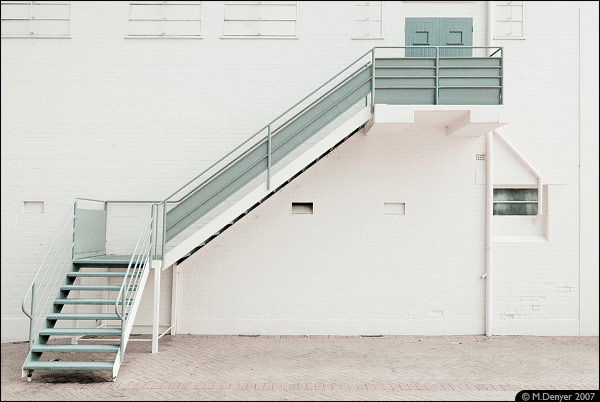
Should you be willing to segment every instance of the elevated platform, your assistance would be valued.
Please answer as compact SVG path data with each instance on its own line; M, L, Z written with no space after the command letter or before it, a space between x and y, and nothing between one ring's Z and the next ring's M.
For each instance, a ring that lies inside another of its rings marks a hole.
M507 105L396 105L376 104L375 108L373 126L369 133L395 134L403 131L412 126L430 126L445 127L447 135L466 137L478 137L509 123L509 109Z

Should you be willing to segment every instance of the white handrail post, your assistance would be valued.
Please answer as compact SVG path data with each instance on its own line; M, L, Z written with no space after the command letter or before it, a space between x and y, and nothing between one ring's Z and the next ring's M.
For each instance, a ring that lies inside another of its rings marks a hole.
M159 315L160 293L160 283L161 267L154 267L154 307L153 311L152 332L152 353L158 353L158 342L159 320Z
M272 164L271 157L271 125L268 125L268 144L267 165L267 189L270 190L271 188L270 184L271 180L271 162Z
M371 51L371 76L372 74L371 81L371 112L374 113L375 101L375 47L373 47Z
M33 341L32 337L33 333L34 317L35 317L34 312L34 305L35 297L34 299L35 291L35 283L33 283L31 287L32 290L31 295L31 314L29 330L29 347L30 351L33 345Z

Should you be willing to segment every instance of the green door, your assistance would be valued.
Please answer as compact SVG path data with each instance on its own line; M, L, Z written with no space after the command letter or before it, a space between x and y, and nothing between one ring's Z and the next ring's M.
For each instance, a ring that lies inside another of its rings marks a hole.
M439 23L437 18L406 18L405 35L405 46L434 46L438 44L439 40ZM414 49L406 49L406 57L435 57L435 49L422 49L416 48Z
M472 46L473 26L472 18L406 18L405 23L405 46ZM439 57L472 57L472 49L452 49L440 49ZM432 49L406 49L406 57L435 57L435 51Z

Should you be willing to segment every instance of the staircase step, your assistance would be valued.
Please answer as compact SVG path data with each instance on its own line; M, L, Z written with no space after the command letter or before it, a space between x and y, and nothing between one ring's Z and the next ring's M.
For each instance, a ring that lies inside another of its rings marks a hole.
M45 318L48 320L120 320L117 314L111 313L51 313Z
M60 289L64 291L119 291L122 285L63 285ZM138 288L134 285L129 287L129 290L132 291L136 290Z
M111 345L97 344L93 345L73 344L63 345L65 344L55 345L43 344L45 345L37 345L32 347L32 352L42 353L47 352L80 352L85 353L89 352L108 353L117 353L119 350L119 345Z
M115 299L96 299L74 298L68 298L64 299L55 299L54 304L62 305L71 304L76 304L97 305L111 305L115 304ZM133 299L126 299L128 304L132 304ZM122 304L122 299L118 299L118 304Z
M79 258L74 259L73 263L77 265L89 265L93 266L102 265L128 265L131 260L131 255L117 255L110 254L106 255L103 255L91 257Z
M108 272L104 271L98 272L81 271L77 272L71 272L67 273L67 277L125 277L127 273L123 272ZM129 276L139 276L142 274L138 273L134 274L130 272Z
M76 335L74 336L95 335L101 336L110 335L114 335L121 336L121 328L44 328L39 331L39 334L45 336L61 336L65 335L71 336Z
M36 361L34 362L26 362L23 367L24 370L112 370L113 368L114 362L102 362L100 361L96 362L74 361Z

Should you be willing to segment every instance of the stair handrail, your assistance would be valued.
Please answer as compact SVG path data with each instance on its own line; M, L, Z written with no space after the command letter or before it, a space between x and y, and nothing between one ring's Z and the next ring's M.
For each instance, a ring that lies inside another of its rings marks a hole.
M168 196L160 203L162 204L166 202L179 202L186 198L190 193L194 192L196 188L192 189L184 196L177 200L170 201L173 196L177 194L186 187L228 157L262 132L263 132L279 119L331 82L345 72L368 54L373 52L375 48L371 48L328 80L290 107L273 119L259 130L236 147L193 178Z
M155 230L155 217L158 204L152 203L149 208L142 225L129 263L124 277L115 301L115 313L121 321L121 338L120 351L121 361L123 361L124 353L128 337L125 333L131 310L133 306L140 294L138 291L140 282L143 276L152 263L153 249L153 237ZM119 312L119 300L121 303L121 312Z
M274 129L273 126L277 121L304 102L319 91L353 67L356 67L357 63L371 53L371 56L368 62L360 66L359 71L373 63L373 54L375 48L371 48L353 61L326 81L276 117L237 146L169 195L159 203L162 207L162 241L161 248L164 263L166 236L166 226L167 204L178 204L194 193L208 182L216 175L232 163L259 145L267 141L269 150L267 153L268 163L267 186L270 182L271 152L271 136L300 114L314 105L316 101L321 99L337 88L339 84L333 88L327 90L324 94L320 95L317 100L302 108L303 109ZM176 199L173 198L197 180L246 145L260 134L265 132L266 129L267 134L240 155L228 163L218 171L195 186L180 197ZM350 76L357 74L354 70ZM158 243L156 247L158 251Z
M30 322L29 335L29 349L33 346L35 329L39 321L42 314L38 314L37 319L35 317L37 311L44 311L48 302L52 289L61 277L55 273L60 271L61 264L70 241L70 253L66 253L69 257L69 266L72 260L74 228L75 210L77 203L77 198L70 205L57 230L23 298L21 304L22 312L28 317ZM40 288L45 283L41 295L36 287L36 281L42 272L44 272L38 285ZM29 294L31 294L31 303L29 312L26 311L25 304ZM72 222L71 232L65 232L66 222ZM36 296L43 297L47 297L41 309L37 308L42 304L42 300L38 301ZM50 254L54 249L54 253L44 271L43 269ZM55 264L55 259L60 249L61 253ZM54 278L53 286L49 288L48 286ZM62 233L62 239L57 242ZM49 289L48 294L45 293ZM68 234L71 236L64 236Z
M320 97L316 99L304 108L275 129L271 129L271 135L275 134L284 128L297 117L305 111L312 107L312 106L323 98L327 96L349 80L354 77L354 75L361 71L371 63L365 63L350 75L330 89ZM191 195L206 185L216 176L236 161L232 160L211 175L179 199L175 201L167 201L170 203L177 203L185 200ZM243 157L268 140L268 135L266 135L257 142L237 157L238 159ZM265 127L269 129L269 126Z

